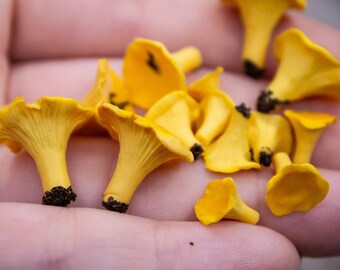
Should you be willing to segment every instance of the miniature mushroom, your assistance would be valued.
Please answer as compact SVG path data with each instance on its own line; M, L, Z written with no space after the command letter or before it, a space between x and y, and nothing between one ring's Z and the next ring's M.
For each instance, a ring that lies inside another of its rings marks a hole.
M81 105L85 107L95 107L99 104L103 102L108 102L119 107L121 109L130 111L134 111L134 110L128 99L128 93L126 88L123 82L110 66L108 59L104 58L98 60L98 64L96 78L93 86L82 99L80 102Z
M308 39L304 33L297 29L293 28L283 32L276 38L274 46L274 53L276 58L280 61L279 66L274 78L267 87L267 89L262 91L257 100L257 110L263 112L269 112L281 105L308 97L317 96L323 96L340 99L340 62L325 49Z
M129 92L129 99L134 104L144 109L148 109L158 100L169 92L177 90L186 90L185 72L189 71L201 65L202 59L200 51L194 47L186 47L172 54L170 54L164 45L159 42L145 39L137 38L129 45L124 58L123 65L123 78Z
M144 178L152 171L162 164L174 159L180 159L191 162L193 161L193 155L182 143L179 139L150 120L127 111L121 110L117 107L108 103L104 103L98 107L97 116L100 123L110 131L113 129L118 134L120 149L118 160L115 171L103 195L103 206L109 210L123 213L127 211L129 203L135 191Z
M190 95L200 102L201 112L202 117L197 124L198 128L195 135L199 141L206 145L213 141L214 139L224 131L229 121L231 113L235 105L231 98L221 90L219 77L223 71L223 67L217 67L214 71L205 75L201 78L189 85L187 90Z
M184 91L173 91L163 97L154 104L148 111L145 116L145 118L150 119L166 130L173 134L182 141L185 146L193 153L195 160L199 159L204 150L200 143L194 135L192 128L193 125L200 116L200 108L198 103Z
M307 111L296 112L292 110L285 110L284 114L288 119L292 125L295 139L295 149L293 159L293 163L309 163L314 149L317 142L327 126L336 122L336 117L330 115L325 113L319 113L315 112Z
M131 103L129 102L126 88L123 82L110 66L108 59L104 58L98 60L96 78L94 83L92 87L85 95L80 101L80 105L86 107L90 107L94 109L100 104L104 102L107 102L117 106L122 109L134 112L134 109ZM77 134L86 135L100 135L106 133L105 129L101 125L97 123L95 116L93 115L89 121L77 132ZM110 135L113 137L113 134Z
M291 8L302 9L306 7L306 0L274 0L270 1L266 0L223 0L221 1L239 9L244 27L244 39L242 56L244 63L244 68L247 75L256 79L262 77L265 71L265 64L268 45L274 28L287 9Z
M250 118L249 111L244 105L237 106L232 110L229 123L225 131L213 142L205 147L205 153L204 157L207 170L224 173L232 173L241 170L254 169L258 169L261 167L259 163L252 161L251 157L249 141L248 140L248 134L249 116Z
M0 143L5 144L14 152L18 152L23 148L27 151L34 160L40 175L44 194L42 201L43 204L59 206L65 206L76 199L76 195L72 190L66 164L66 150L68 141L72 132L88 121L93 113L93 110L81 107L76 100L68 98L50 97L42 97L32 104L26 104L23 97L19 97L14 99L12 103L0 109Z
M265 200L271 211L274 215L279 216L287 215L294 212L304 212L309 210L321 202L326 196L329 190L329 183L323 178L315 167L309 163L297 164L292 163L287 153L280 152L274 155L273 159L276 171L276 174L267 182L266 195Z
M249 141L253 154L253 159L257 162L266 167L270 166L272 162L272 157L274 153L279 152L284 152L290 154L292 150L293 141L292 136L292 131L289 123L283 116L279 115L266 114L258 112L253 112L252 116L249 120L249 134L248 132Z
M205 190L203 197L198 200L194 208L196 216L202 224L207 225L218 222L223 219L229 219L236 220L252 224L256 224L259 219L259 213L245 204L240 197L236 189L236 185L231 177L226 178L209 182Z

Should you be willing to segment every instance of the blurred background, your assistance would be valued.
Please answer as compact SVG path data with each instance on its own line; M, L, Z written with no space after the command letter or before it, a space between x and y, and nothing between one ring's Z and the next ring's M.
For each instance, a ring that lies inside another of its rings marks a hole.
M340 31L340 0L307 0L308 4L307 8L304 12L310 16L315 18L318 20L332 25ZM340 255L339 257L321 258L323 259L310 258L304 257L302 261L303 265L302 270L340 270ZM339 48L340 50L340 43Z

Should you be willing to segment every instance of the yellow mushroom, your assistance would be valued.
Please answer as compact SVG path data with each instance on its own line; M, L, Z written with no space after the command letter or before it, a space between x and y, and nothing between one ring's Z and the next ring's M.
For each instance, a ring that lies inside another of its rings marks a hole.
M186 90L185 72L189 71L201 65L202 59L200 51L194 47L186 47L172 54L170 54L164 45L159 42L145 39L137 38L128 46L123 63L123 78L129 92L129 99L134 104L144 109L148 109L158 100L169 92L177 90Z
M49 97L43 97L31 104L26 104L23 97L19 97L14 99L12 103L0 109L0 143L6 144L13 152L17 152L24 148L31 156L34 160L40 175L44 193L42 200L43 204L59 206L65 206L76 199L76 195L72 190L66 164L66 150L68 141L71 133L85 123L93 114L93 110L81 107L77 101L69 98Z
M163 97L154 104L148 111L145 116L145 118L150 119L166 130L173 134L182 141L185 146L192 152L195 160L196 160L200 157L204 150L200 143L194 135L192 128L194 124L200 116L200 108L198 103L184 91L173 91Z
M280 61L279 66L274 78L267 87L267 89L262 91L257 100L257 110L263 112L268 112L283 104L293 101L300 100L307 97L318 96L323 96L340 99L340 62L325 49L308 39L304 33L297 29L292 28L282 33L276 38L274 46L274 53L276 58Z
M268 45L274 28L287 9L291 8L302 9L306 7L306 0L254 0L223 0L221 1L235 7L240 11L240 15L244 26L244 39L242 57L244 62L244 66L246 74L254 78L259 78L265 73L265 64Z
M193 155L182 143L179 139L150 120L127 111L121 110L117 107L108 103L104 103L98 107L98 112L97 116L100 123L109 130L116 130L118 135L120 146L120 150L118 160L115 171L103 195L103 206L109 210L119 212L126 212L130 201L135 191L144 178L152 171L162 164L174 159L182 159L189 162L193 161Z
M252 224L256 224L259 219L259 213L245 204L240 197L236 189L236 186L232 178L228 177L223 179L210 181L207 186L204 193L203 197L198 200L194 208L196 216L202 224L207 225L218 222L222 219L229 219L236 220Z
M212 141L225 130L230 118L231 112L235 106L234 103L228 95L221 91L219 76L223 71L223 67L217 67L214 71L207 74L201 78L189 85L187 90L190 95L200 102L201 112L202 117L197 123L198 128L195 135L199 141L206 145Z
M313 151L317 142L322 134L325 128L330 124L334 124L337 118L325 113L320 113L308 111L304 111L298 112L290 110L285 110L284 114L290 122L292 126L295 138L295 149L293 159L293 163L309 163L311 159Z
M81 105L85 107L95 107L99 104L103 102L108 102L119 107L119 108L124 110L133 111L133 108L128 99L128 92L123 82L120 78L114 71L111 67L108 59L103 58L98 60L98 65L96 77L94 85L92 87L82 99L80 102Z
M271 165L272 161L272 157L274 153L279 152L284 152L290 154L292 150L293 141L292 136L292 131L289 123L283 116L279 115L271 115L258 112L253 112L252 116L249 120L249 141L253 154L253 159L257 162L267 167Z
M205 147L205 153L204 157L207 170L224 173L232 173L241 170L254 169L258 169L261 167L259 163L252 161L251 157L249 141L248 140L248 133L249 117L251 117L250 110L244 104L234 107L231 113L230 121L225 131L213 142Z
M207 74L195 81L187 87L187 92L194 98L199 101L200 101L207 95L214 92L219 92L221 91L220 82L220 76L223 72L223 68L221 67L217 67L214 71Z
M304 212L309 210L321 202L326 196L329 190L329 184L320 174L314 166L308 163L300 164L296 164L292 163L287 153L280 152L274 155L273 159L276 171L276 175L269 180L267 184L266 195L265 200L272 213L277 216L281 216L296 212Z

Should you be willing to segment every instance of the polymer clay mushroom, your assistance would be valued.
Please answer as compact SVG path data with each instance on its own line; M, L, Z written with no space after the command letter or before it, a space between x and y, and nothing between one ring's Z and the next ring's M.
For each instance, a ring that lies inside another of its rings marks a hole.
M293 139L291 127L287 119L280 115L266 114L258 112L252 112L252 116L249 120L249 124L248 135L250 146L252 150L253 158L255 161L266 167L270 166L272 162L272 157L274 153L279 152L284 152L288 154L291 154L293 143Z
M123 80L129 91L129 99L134 104L144 109L148 109L158 100L169 92L177 90L186 90L186 84L185 73L201 65L202 57L199 50L194 47L185 47L178 51L170 54L165 46L159 42L141 38L137 38L129 45L125 54L123 64Z
M173 134L182 141L185 146L192 152L195 160L199 159L204 150L201 144L194 135L192 128L194 124L200 116L200 108L198 103L184 91L173 91L163 97L154 104L146 113L145 118L150 119L166 130Z
M288 119L292 126L294 132L295 142L295 149L293 157L293 163L309 163L311 159L315 146L327 126L336 122L336 117L333 116L326 113L320 113L308 111L304 111L298 112L291 110L285 110L284 114Z
M257 110L263 112L269 112L284 104L294 101L300 100L308 97L321 96L340 99L340 62L327 50L311 41L302 31L292 28L282 33L276 38L274 46L274 53L276 58L280 61L279 66L274 78L269 84L266 89L261 92L257 100Z
M75 201L76 196L71 187L71 182L68 174L66 162L66 154L67 144L72 132L88 121L94 112L90 109L80 106L76 100L68 98L50 97L43 97L31 104L26 104L23 96L13 99L12 103L0 109L0 144L6 144L14 153L18 152L23 148L27 151L34 160L40 176L44 193L42 203L48 205L63 206L67 206L71 201Z
M294 212L305 212L311 209L321 202L326 196L329 190L329 183L323 178L315 167L309 163L297 164L292 163L288 154L281 152L274 155L273 159L276 171L276 174L269 180L267 184L265 201L274 215L279 216L287 215Z
M118 160L114 173L103 195L103 206L109 210L123 213L127 211L131 199L135 191L144 178L152 171L162 164L175 159L181 159L189 162L193 162L193 155L182 143L179 139L150 120L127 111L121 110L116 106L106 103L98 106L98 112L97 116L100 123L110 131L118 134L120 149Z
M196 216L202 224L207 225L218 222L223 219L229 219L241 221L246 223L255 224L259 221L259 213L245 204L240 197L236 189L236 185L231 177L226 178L209 182L205 189L203 197L199 199L196 203L194 208Z
M248 138L249 119L251 115L250 109L245 106L245 104L241 104L232 108L230 120L226 129L217 139L205 147L205 153L204 157L206 168L212 171L224 173L232 173L240 170L259 169L262 165L252 160L252 156L250 150L250 146Z
M268 45L274 28L288 8L302 9L306 7L306 0L270 0L272 1L264 0L222 0L222 2L226 3L238 9L244 26L244 37L242 57L244 62L244 68L247 75L254 78L259 78L265 73L265 64Z
M200 142L204 145L208 145L225 130L230 118L231 112L235 106L234 102L230 98L230 97L221 90L219 77L223 71L223 67L217 67L214 71L207 74L197 80L187 87L187 91L190 95L200 102L201 113L201 117L197 124L197 130L195 135Z

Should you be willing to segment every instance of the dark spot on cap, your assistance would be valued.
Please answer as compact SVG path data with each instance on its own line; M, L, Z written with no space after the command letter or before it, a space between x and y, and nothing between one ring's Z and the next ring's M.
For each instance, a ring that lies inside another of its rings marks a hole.
M244 68L246 75L254 79L258 79L262 77L264 74L266 69L258 67L253 61L249 60L245 60L244 63Z
M287 100L282 101L274 97L273 96L273 92L270 90L262 90L257 100L257 110L264 113L267 113L273 110L278 106L280 105L284 105L289 103L289 101Z
M194 243L192 242L189 243L191 244L189 245L194 246Z
M244 117L249 118L250 118L251 114L251 109L248 107L246 107L245 103L241 103L241 104L235 107L237 111L241 113Z
M249 149L250 157L251 161L255 161L254 156L254 152L253 148L251 148Z
M67 188L60 186L58 186L53 188L49 191L46 191L42 199L42 204L47 205L60 206L64 207L68 205L71 201L75 201L75 200L77 196L73 191L71 187L71 186Z
M259 163L266 167L269 167L271 165L272 161L273 153L269 147L266 147L262 148L259 154Z
M147 55L148 53L148 58L147 62L148 66L152 69L157 73L160 74L160 69L155 59L154 55L150 52L148 50Z
M116 200L111 196L110 195L107 202L102 201L102 206L106 208L107 210L121 213L125 213L128 209L129 205L123 202L120 202Z
M190 149L190 150L192 153L194 157L194 160L198 160L204 151L203 147L199 144L195 143Z
M130 102L115 102L115 100L116 94L111 92L110 94L109 92L109 103L116 106L120 109L124 109L129 103Z

